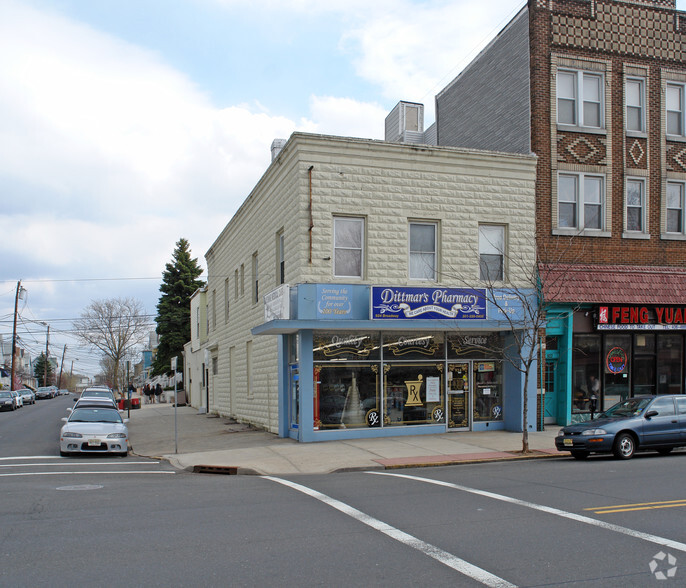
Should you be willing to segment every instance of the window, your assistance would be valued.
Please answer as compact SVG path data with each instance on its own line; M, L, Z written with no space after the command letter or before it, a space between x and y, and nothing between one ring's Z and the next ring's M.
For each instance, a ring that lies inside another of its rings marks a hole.
M667 84L666 95L667 134L670 135L684 136L684 84Z
M641 179L627 179L626 184L626 231L644 232L645 228L645 180Z
M496 225L479 225L479 260L480 280L490 282L504 280L505 227Z
M558 177L558 227L563 228L592 229L602 229L604 213L604 180L603 176L580 173L560 173Z
M216 330L217 326L216 302L216 290L213 290L212 293L212 302L211 300L212 306L212 326L213 330ZM208 324L209 326L209 322L208 320Z
M258 260L258 254L259 253L255 252L252 257L252 268L253 284L252 288L253 302L255 303L259 302L259 283Z
M666 229L668 233L675 233L684 234L684 184L677 182L668 182L667 189Z
M363 277L363 271L364 219L359 218L341 217L336 217L334 220L334 275L342 277Z
M645 83L643 79L631 78L627 78L625 86L626 114L626 131L645 132Z
M279 284L285 284L285 246L284 235L281 231L277 236L277 274L279 277Z
M244 264L241 264L240 269L240 292L241 296L243 296L245 291L245 269Z
M559 70L557 76L557 115L559 124L596 128L604 128L603 117L603 76L599 74L577 71Z
M435 223L425 223L411 222L409 228L409 248L410 252L409 265L410 279L429 280L436 281L436 256L437 242L436 244L437 227Z
M225 323L228 323L229 317L229 295L230 291L229 284L229 279L228 276L225 280L224 286L225 316Z
M239 296L239 276L238 269L236 269L234 273L234 298L237 300Z

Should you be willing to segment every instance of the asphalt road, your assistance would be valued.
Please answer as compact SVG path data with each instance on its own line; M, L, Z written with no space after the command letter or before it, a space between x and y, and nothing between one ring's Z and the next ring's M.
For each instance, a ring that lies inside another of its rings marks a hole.
M683 586L686 573L686 453L680 452L664 457L649 453L624 462L601 456L580 462L567 458L549 460L280 478L191 474L172 470L168 464L134 458L62 459L6 459L5 432L10 421L0 414L0 490L0 585L5 586L304 586L481 586ZM22 447L45 449L38 429L19 428L12 434L28 436ZM59 455L54 437L52 453Z

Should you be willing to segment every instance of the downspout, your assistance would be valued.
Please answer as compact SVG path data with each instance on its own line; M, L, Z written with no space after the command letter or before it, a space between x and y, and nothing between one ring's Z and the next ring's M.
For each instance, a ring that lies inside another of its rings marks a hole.
M309 236L309 264L312 265L312 258L313 240L312 233L314 225L313 220L312 190L312 171L314 167L313 165L308 168L309 184L309 230L308 228Z

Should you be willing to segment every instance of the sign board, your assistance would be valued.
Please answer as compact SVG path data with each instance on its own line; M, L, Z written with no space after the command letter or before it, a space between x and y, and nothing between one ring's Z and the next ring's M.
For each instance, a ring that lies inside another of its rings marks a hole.
M318 284L316 292L317 297L316 304L316 313L318 319L343 319L350 318L352 311L352 291L350 286L335 284Z
M287 321L290 317L290 287L286 284L282 284L264 296L264 316L265 322L282 319Z
M486 319L486 290L476 289L404 287L372 287L371 319L458 319L463 320Z
M171 358L171 370L176 371L177 369L177 356L175 356Z

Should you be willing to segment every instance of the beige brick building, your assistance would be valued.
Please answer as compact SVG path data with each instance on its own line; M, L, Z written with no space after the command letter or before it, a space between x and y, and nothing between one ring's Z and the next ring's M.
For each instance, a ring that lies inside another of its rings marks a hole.
M494 358L468 350L468 336L507 337L507 326L483 299L469 310L467 300L485 289L484 264L496 272L496 286L527 288L535 258L534 238L536 157L530 156L293 133L265 173L206 254L208 281L206 289L197 292L192 304L192 340L186 347L186 375L191 405L305 441L389 434L409 434L488 427L521 430L522 378ZM426 308L413 308L406 316L387 319L388 306L376 313L374 296L385 297L390 291L407 300L425 297L461 300L427 319ZM459 398L449 396L459 378ZM413 398L409 382L421 382Z

